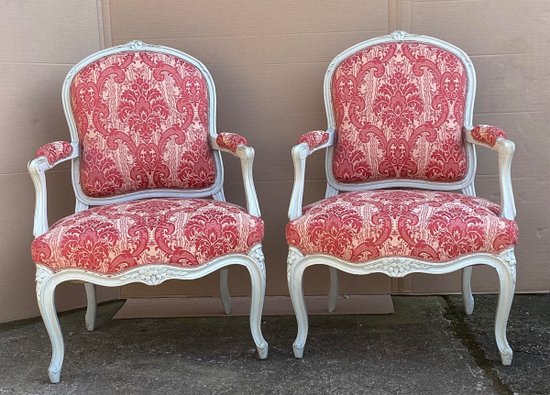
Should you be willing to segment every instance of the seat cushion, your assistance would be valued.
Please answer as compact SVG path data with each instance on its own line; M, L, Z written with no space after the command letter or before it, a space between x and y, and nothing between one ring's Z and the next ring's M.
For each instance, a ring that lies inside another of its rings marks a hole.
M228 203L202 199L149 199L145 200L100 206L68 216L54 224L48 232L34 240L32 244L32 255L34 262L47 266L55 271L70 268L80 268L103 274L117 273L137 266L151 264L168 264L187 267L204 265L218 257L234 253L248 253L251 248L262 241L264 230L263 220L249 214L242 208Z
M288 243L306 254L327 254L347 261L356 263L384 257L411 257L426 261L443 262L476 252L496 253L517 244L518 230L515 221L499 218L500 206L483 199L455 193L411 190L383 190L345 193L318 202L305 208L303 215L287 224L286 233Z

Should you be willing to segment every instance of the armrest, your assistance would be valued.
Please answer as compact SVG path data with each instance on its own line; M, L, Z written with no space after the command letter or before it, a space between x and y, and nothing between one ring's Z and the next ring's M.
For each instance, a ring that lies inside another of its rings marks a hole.
M63 141L55 141L44 145L37 150L35 156L37 158L44 157L50 166L52 167L70 158L73 151L73 147L69 142Z
M490 147L494 147L496 143L499 138L507 138L505 131L499 128L489 125L478 125L471 129L468 135L473 141L470 141L471 143L485 145Z
M333 133L329 131L319 130L314 130L301 135L299 139L297 140L297 144L301 144L305 143L308 147L309 151L309 155L317 150L325 148L333 144L332 137Z
M45 172L58 164L77 157L78 155L78 146L64 141L49 143L43 146L36 151L36 157L28 163L27 167L35 188L35 194L36 196L33 235L37 237L45 233L49 229L47 214L47 193Z
M248 142L246 138L238 134L234 133L219 133L216 138L215 142L216 140L217 149L221 150L235 154L237 151L238 146L242 145L246 146Z
M261 215L257 196L253 180L253 163L255 152L253 148L246 145L247 141L246 138L235 133L219 133L215 138L211 136L210 141L213 148L222 151L230 153L240 159L247 206L248 212L253 215L260 217Z
M288 215L290 220L296 219L302 215L302 210L305 176L306 159L310 155L318 150L330 147L334 144L334 130L329 130L325 131L316 130L304 134L298 139L297 144L291 149L291 154L294 165L294 183L289 206Z
M501 194L501 204L502 210L501 217L512 220L516 217L516 211L511 178L511 165L515 149L515 144L506 138L506 134L503 130L493 126L485 125L479 125L471 129L466 129L465 134L466 141L473 144L485 147L498 152L499 160L499 179Z

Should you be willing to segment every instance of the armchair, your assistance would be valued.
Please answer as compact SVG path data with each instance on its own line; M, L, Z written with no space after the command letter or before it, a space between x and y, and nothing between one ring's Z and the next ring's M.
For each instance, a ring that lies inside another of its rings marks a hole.
M362 42L341 53L331 62L325 75L324 97L329 129L305 133L292 149L295 177L288 215L286 234L289 250L287 271L290 294L298 323L298 332L293 348L295 357L302 358L308 330L308 321L302 286L304 270L311 265L327 265L330 269L329 312L335 309L338 291L337 269L353 274L383 273L392 277L402 277L411 273L443 274L462 269L462 291L466 314L472 314L474 305L470 282L472 265L487 265L495 268L499 276L500 290L495 325L496 342L504 365L512 364L512 351L506 339L506 327L515 288L516 266L514 251L518 233L511 179L511 162L515 146L501 129L485 125L472 127L473 102L475 94L475 72L469 57L461 50L439 39L397 31L389 35ZM476 165L474 144L498 151L501 194L500 205L475 196L474 180ZM327 187L325 199L302 208L306 160L309 154L326 148Z
M77 280L85 283L88 304L85 320L88 331L94 330L96 308L95 285L118 286L138 282L154 286L171 279L188 280L199 278L219 270L222 301L226 314L231 312L231 301L227 284L229 265L242 265L248 269L252 285L250 328L260 359L267 358L268 346L261 333L261 318L266 278L262 244L264 229L252 176L254 152L245 139L237 134L216 132L216 93L211 75L201 62L175 49L134 42L100 51L83 60L70 70L62 88L63 104L71 135L71 142L54 142L41 147L27 166L36 190L36 200L32 254L36 267L36 288L38 304L52 345L52 356L48 371L51 383L59 382L64 353L64 343L54 303L55 288L63 282ZM75 213L49 226L47 216L47 196L45 172L56 165L69 159L72 165L72 178L76 201ZM222 151L240 158L248 210L224 201Z

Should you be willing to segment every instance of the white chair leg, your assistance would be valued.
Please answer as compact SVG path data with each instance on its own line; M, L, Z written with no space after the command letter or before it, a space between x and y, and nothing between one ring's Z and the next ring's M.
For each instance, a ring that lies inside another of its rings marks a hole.
M296 358L302 358L307 337L308 331L308 318L303 291L303 274L305 269L302 267L300 259L292 263L289 256L288 271L288 276L289 290L293 307L297 321L298 331L297 336L293 344L293 353Z
M472 267L465 267L462 271L462 297L465 310L467 315L472 315L474 308L474 298L472 292L471 285Z
M509 315L514 295L516 278L515 269L515 257L513 252L508 252L506 256L506 263L496 267L499 278L499 283L500 287L495 324L495 336L498 348L500 352L502 363L504 365L511 365L512 362L513 352L507 340L506 333L506 329Z
M328 312L332 313L335 311L337 300L339 288L338 279L338 270L332 267L329 267L330 275L330 288L328 298Z
M220 293L223 306L225 314L227 315L231 314L232 305L232 301L230 295L228 285L228 275L229 269L225 268L220 270Z
M64 344L63 337L57 315L55 304L55 290L56 284L46 278L40 280L37 272L37 284L36 289L38 306L48 334L49 336L52 348L52 355L48 370L48 373L51 383L59 383L60 377L64 355Z
M255 262L255 264L248 265L248 269L251 277L251 297L250 320L250 329L257 349L258 355L260 359L266 359L268 354L268 344L265 340L262 334L261 327L262 311L265 297L266 279L266 275L263 254L260 248L258 248L251 254Z
M85 283L85 287L87 299L87 308L85 316L85 321L86 327L88 331L92 331L95 329L96 321L96 312L97 308L96 293L96 288L94 284L90 283Z

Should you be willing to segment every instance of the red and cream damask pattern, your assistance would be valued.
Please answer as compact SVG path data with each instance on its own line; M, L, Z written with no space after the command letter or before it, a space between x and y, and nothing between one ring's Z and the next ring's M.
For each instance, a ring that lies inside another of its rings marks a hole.
M313 150L327 143L329 139L329 134L327 131L319 130L314 130L316 131L311 131L304 134L298 139L297 144L306 143L309 149Z
M246 138L235 133L219 133L216 138L216 142L219 147L223 149L226 149L234 153L235 153L239 145L247 145L247 141Z
M82 148L80 163L80 176L82 188L85 194L92 197L105 197L139 190L155 188L199 189L211 186L215 180L215 163L208 142L208 121L209 102L206 82L201 72L193 65L174 56L152 52L143 51L139 52L124 52L104 57L88 65L76 74L71 85L72 108Z
M72 153L73 149L70 143L65 141L55 141L44 145L37 150L35 156L38 157L45 157L49 164L52 165L62 159L69 157Z
M472 129L471 134L474 140L480 143L485 144L492 147L495 145L498 138L507 138L506 132L499 128L493 126L487 125L477 125Z
M354 263L364 262L383 257L409 257L432 262L445 262L468 254L481 252L496 253L516 244L518 235L516 222L498 217L501 207L484 199L455 193L412 190L381 190L375 191L344 193L306 207L303 216L289 223L286 229L286 236L289 244L296 247L306 255L319 253L326 254Z
M464 179L467 170L466 154L462 134L467 77L463 64L456 56L439 47L424 43L406 42L371 46L352 55L338 65L333 75L331 91L336 123L337 137L334 153L332 171L337 181L345 183L357 183L387 179L404 179L455 182Z
M228 254L249 252L251 248L262 241L264 230L263 222L260 218L250 215L243 208L228 203L202 199L151 199L96 207L67 217L54 224L48 232L34 240L32 244L32 257L36 263L50 267L54 271L69 268L80 268L103 274L118 273L137 266L149 264L169 264L186 267L204 265L215 258Z

